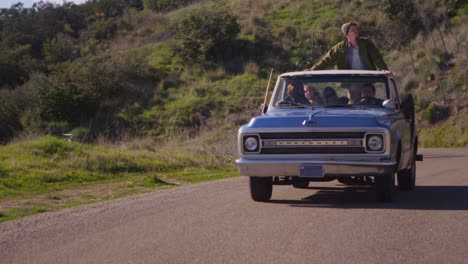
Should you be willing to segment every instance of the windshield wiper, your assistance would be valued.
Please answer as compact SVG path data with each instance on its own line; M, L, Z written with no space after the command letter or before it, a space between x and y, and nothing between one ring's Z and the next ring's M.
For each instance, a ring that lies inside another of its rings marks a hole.
M384 108L382 107L377 105L373 105L359 104L355 104L352 106L359 108Z
M322 107L326 108L335 107L348 107L346 108L350 107L348 108L354 107L353 105L345 104L333 104L329 105L325 105Z
M295 106L303 108L307 107L308 106L299 103L288 101L281 101L276 104L279 106Z

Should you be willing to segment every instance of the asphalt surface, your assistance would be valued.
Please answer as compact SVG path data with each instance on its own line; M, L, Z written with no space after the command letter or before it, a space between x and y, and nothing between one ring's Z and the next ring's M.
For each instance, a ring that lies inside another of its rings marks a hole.
M393 204L376 204L374 190L368 187L349 187L336 182L312 183L308 189L295 189L290 186L275 186L271 203L258 203L250 200L247 178L241 177L184 187L102 203L35 215L11 221L0 223L0 263L438 263L468 263L468 148L460 149L422 149L426 160L417 163L417 188L410 192L397 191Z

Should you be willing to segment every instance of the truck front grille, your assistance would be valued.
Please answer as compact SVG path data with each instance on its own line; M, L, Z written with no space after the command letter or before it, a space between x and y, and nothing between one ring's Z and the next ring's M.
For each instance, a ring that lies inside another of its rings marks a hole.
M294 133L261 133L260 137L262 141L262 145L261 154L357 154L366 153L363 143L366 132L296 132Z

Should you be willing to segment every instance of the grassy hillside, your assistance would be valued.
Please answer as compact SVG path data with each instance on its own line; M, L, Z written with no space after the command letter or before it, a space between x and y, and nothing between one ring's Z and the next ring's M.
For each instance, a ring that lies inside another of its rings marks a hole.
M280 0L245 1L179 1L167 6L156 5L160 10L147 8L142 1L102 0L81 6L65 5L45 5L33 10L14 8L3 14L2 40L0 44L7 52L0 57L0 71L18 71L18 80L4 80L0 100L0 139L4 142L18 136L41 134L59 135L72 132L77 137L84 133L91 142L100 136L106 136L118 141L121 134L162 139L173 133L197 133L201 128L214 122L235 119L236 124L247 121L262 101L268 73L272 67L276 74L285 71L300 70L313 64L334 44L343 38L340 27L343 22L353 19L359 20L362 34L377 43L391 69L401 80L401 90L416 95L421 131L430 138L422 140L424 146L467 145L466 141L429 140L436 134L429 132L448 122L460 124L466 114L466 77L467 73L466 28L467 5L460 1L449 1L430 4L417 0L411 17L399 9L389 9L390 3L398 2L387 0L380 3L355 0L318 1ZM228 42L215 42L224 20L215 21L219 17L236 19L238 33ZM10 21L12 14L24 19L24 23L36 20L40 38L29 46L19 44L30 38L39 38L19 19ZM43 24L43 14L59 16L63 21L50 28ZM193 23L197 23L192 17L204 19L199 26L187 31L182 31ZM10 31L16 26L27 38L20 39ZM183 39L198 29L202 30L192 39ZM466 128L460 125L455 131L464 132ZM439 109L446 109L445 115L438 115Z

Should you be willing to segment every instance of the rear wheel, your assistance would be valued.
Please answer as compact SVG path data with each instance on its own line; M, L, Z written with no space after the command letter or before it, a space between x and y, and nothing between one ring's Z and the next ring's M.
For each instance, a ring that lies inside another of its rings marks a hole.
M272 181L272 177L250 177L250 186L251 196L254 201L267 201L271 199L272 193L272 187L273 183Z
M378 202L392 202L394 185L394 174L390 174L388 175L381 176L375 178L376 188L376 198Z
M411 139L413 139L416 131L415 128L415 112L414 99L412 95L408 94L409 95L406 95L402 102L401 107L402 107L402 111L410 123L411 137Z
M398 186L400 190L412 190L415 188L416 170L416 151L414 151L412 158L411 164L411 168L403 170L397 173L398 182Z

